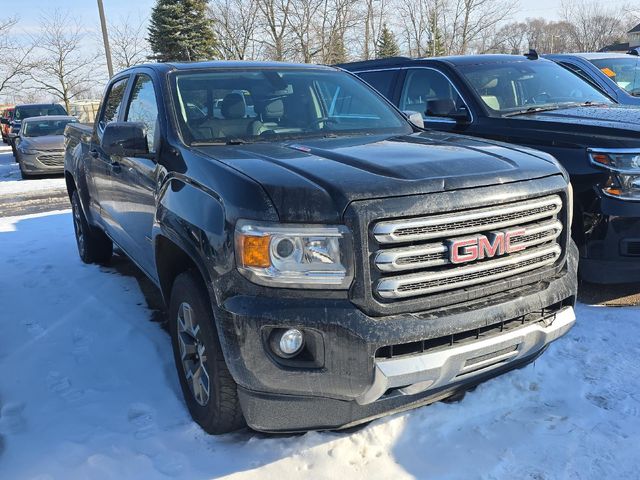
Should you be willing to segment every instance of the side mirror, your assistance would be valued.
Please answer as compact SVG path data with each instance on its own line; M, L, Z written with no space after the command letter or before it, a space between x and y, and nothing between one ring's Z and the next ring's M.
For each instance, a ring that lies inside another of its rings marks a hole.
M402 113L406 116L410 123L419 128L424 129L424 121L421 113L414 111L408 110L410 111L403 111Z
M427 108L426 115L432 117L450 118L461 124L469 123L470 117L466 108L456 108L456 103L451 99L441 99L437 100L431 100L427 102Z
M110 156L131 157L148 155L149 151L146 131L146 127L143 123L127 122L113 122L106 125L101 142L101 147L105 154Z

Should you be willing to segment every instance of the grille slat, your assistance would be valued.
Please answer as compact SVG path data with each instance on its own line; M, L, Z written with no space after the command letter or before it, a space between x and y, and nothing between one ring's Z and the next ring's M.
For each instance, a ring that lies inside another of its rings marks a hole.
M379 243L383 244L407 242L426 240L441 237L451 237L491 230L492 229L509 227L556 215L561 211L562 201L558 194L543 198L509 205L490 207L452 214L436 215L425 218L402 220L384 221L376 223L373 230L374 236Z
M374 290L382 299L400 299L465 288L505 278L553 264L561 257L562 253L558 240L563 230L563 223L557 218L562 208L562 200L558 194L514 203L413 219L380 221L372 225L372 232L379 244L378 250L373 252L372 264L379 274L374 276ZM483 242L482 256L470 257L466 263L459 253L468 251L459 248L468 240L476 246ZM509 248L498 248L498 239L505 235L505 231L518 232L505 242ZM487 238L496 238L495 247L487 247ZM450 253L448 247L455 243L458 248ZM392 244L402 244L410 241L410 245L396 246Z

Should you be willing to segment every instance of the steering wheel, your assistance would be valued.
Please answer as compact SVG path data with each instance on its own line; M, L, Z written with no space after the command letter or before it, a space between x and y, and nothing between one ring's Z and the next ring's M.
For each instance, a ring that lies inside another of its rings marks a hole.
M305 129L309 129L318 125L321 123L339 123L334 119L333 119L326 117L323 117L315 119L313 121L309 122L309 124L305 126Z
M546 92L541 92L537 94L532 96L527 103L531 103L535 104L542 103L550 103L551 99L552 99L551 95Z

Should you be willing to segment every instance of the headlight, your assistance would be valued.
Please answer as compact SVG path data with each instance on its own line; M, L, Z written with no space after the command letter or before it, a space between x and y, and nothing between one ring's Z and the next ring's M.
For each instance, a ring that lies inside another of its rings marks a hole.
M588 151L592 164L610 171L610 176L606 183L602 186L603 193L609 196L625 200L640 200L640 149L590 149Z
M352 240L349 230L344 226L326 226L269 224L240 220L236 226L235 241L237 265L240 272L252 281L262 285L293 288L338 289L348 289L353 278L352 257Z
M39 152L36 150L21 148L19 148L20 152L26 155L37 155Z

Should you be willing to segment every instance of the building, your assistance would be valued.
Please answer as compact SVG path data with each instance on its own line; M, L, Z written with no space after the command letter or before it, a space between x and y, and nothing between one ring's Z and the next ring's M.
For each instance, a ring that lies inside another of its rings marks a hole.
M619 52L626 53L631 49L640 47L640 23L627 32L627 42L621 43L617 42L606 46L601 49L600 52Z
M640 47L640 24L638 24L628 32L629 47L632 48Z

